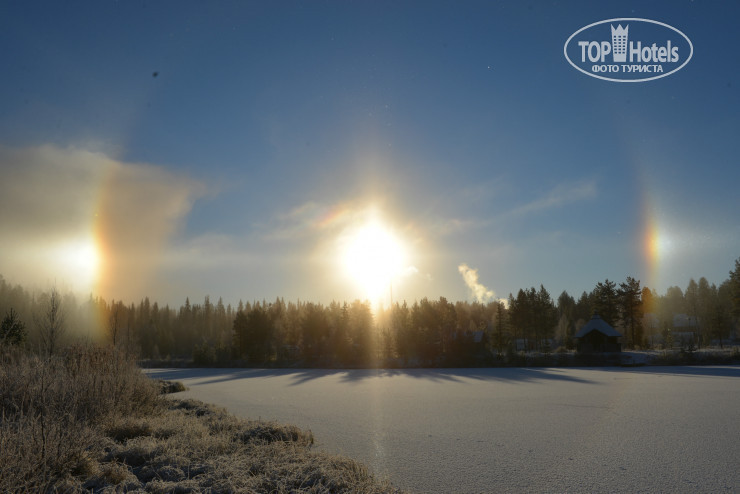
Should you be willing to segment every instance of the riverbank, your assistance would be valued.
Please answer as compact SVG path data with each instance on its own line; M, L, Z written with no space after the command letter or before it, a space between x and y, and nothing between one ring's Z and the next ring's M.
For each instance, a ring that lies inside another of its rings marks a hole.
M3 419L0 425L0 492L81 492L142 491L154 493L189 492L347 492L382 493L399 492L391 486L372 477L365 466L349 458L312 450L314 434L291 425L237 418L220 408L190 399L184 400L161 397L159 383L144 376L132 359L108 349L76 347L62 355L45 358L18 352L0 352L0 406Z

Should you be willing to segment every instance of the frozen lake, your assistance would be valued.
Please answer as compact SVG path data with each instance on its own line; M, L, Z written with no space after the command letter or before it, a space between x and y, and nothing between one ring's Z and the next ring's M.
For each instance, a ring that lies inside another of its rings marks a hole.
M181 381L191 389L178 395L224 406L238 416L288 422L313 431L319 448L346 455L366 463L379 476L389 478L395 485L419 492L740 492L740 367L710 367L460 369L366 370L155 369L146 371L154 377Z

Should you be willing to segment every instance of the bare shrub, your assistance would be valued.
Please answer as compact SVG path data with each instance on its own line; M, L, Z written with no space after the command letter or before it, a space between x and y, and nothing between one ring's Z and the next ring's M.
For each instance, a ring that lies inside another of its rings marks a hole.
M65 314L62 308L62 297L59 291L54 286L48 294L44 296L41 312L34 316L35 322L38 330L43 352L48 358L54 355L58 348L61 340L66 332L65 323Z
M100 426L113 417L155 413L160 404L157 387L138 370L133 363L113 351L86 347L76 347L68 350L64 356L50 355L43 359L18 352L3 352L0 357L0 412L2 419L0 426L0 492L49 490L69 476L89 476L97 471L92 459L101 455Z

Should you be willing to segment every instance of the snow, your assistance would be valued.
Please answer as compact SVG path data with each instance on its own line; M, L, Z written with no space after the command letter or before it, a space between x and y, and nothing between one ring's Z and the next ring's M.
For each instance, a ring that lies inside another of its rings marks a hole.
M662 367L579 369L551 368L481 369L341 370L176 369L147 371L154 377L180 380L191 389L181 395L224 406L239 416L277 420L313 430L319 448L356 458L399 486L417 492L735 492L740 491L740 442L738 438L740 399L740 366Z

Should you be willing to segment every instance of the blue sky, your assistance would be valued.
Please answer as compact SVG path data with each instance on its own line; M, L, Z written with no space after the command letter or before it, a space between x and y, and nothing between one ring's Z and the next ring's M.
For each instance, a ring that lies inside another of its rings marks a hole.
M0 170L5 178L0 186L0 271L7 280L42 287L53 282L84 292L136 301L145 295L172 304L209 295L229 302L276 297L321 301L387 296L366 291L361 280L351 279L340 261L349 239L369 221L377 221L404 247L403 268L390 277L395 298L443 297L473 300L476 294L461 274L460 265L474 269L488 299L542 283L556 297L563 289L576 296L607 278L621 282L629 275L660 291L702 276L719 285L740 255L739 62L732 48L740 45L736 4L697 2L533 2L136 2L7 2L0 6ZM683 31L693 42L694 57L681 71L660 80L625 84L596 80L573 69L562 54L568 36L589 23L617 17L642 17L666 23ZM647 254L647 236L657 245Z

